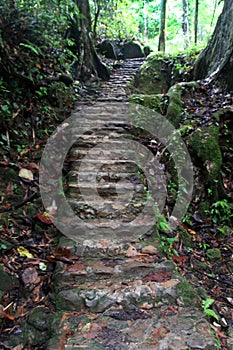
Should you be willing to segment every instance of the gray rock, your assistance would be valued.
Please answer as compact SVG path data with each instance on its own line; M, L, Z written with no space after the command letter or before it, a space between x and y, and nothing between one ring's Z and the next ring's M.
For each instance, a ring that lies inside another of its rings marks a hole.
M125 44L124 43L122 50L123 54L125 59L130 58L140 58L145 56L143 51L141 47L138 43L133 42L129 42Z

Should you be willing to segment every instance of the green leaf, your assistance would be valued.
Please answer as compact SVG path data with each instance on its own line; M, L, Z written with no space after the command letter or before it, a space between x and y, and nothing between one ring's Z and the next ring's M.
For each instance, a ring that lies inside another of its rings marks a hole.
M214 303L214 299L209 298L207 299L203 301L202 300L202 305L203 309L207 309Z
M41 52L39 48L38 47L36 48L33 46L29 44L20 43L19 45L29 49L38 56L41 55Z
M47 270L47 267L45 263L44 262L40 262L39 265L40 270L45 271Z
M212 317L216 319L218 322L219 319L217 315L214 311L210 309L206 309L205 311L204 309L205 314L210 317Z

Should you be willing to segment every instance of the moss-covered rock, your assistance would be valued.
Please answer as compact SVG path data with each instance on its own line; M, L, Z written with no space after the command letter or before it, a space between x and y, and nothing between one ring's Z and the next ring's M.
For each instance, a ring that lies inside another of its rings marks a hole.
M142 66L138 75L136 83L136 87L141 93L146 94L151 94L153 95L162 93L167 92L171 84L171 69L169 66L169 60L166 56L159 54L150 54L145 62Z
M169 99L169 103L167 111L166 117L174 126L178 126L180 122L182 114L182 108L181 93L181 89L182 91L181 85L177 84L170 88L167 95L168 95Z
M179 297L186 307L187 306L196 306L200 307L201 305L201 298L202 296L205 297L205 291L199 288L197 288L195 289L186 279L182 279L184 280L177 284L176 289L177 296Z
M192 151L201 161L206 171L210 183L217 180L219 175L222 163L222 156L218 142L219 130L218 126L214 125L209 126L197 129L192 135L189 141L189 145Z
M130 102L142 105L149 108L153 109L160 113L162 112L162 100L163 96L162 94L150 95L135 94L130 96Z
M192 68L195 60L197 56L197 52L193 51L191 52L184 52L180 54L171 55L159 53L153 53L148 56L146 61L141 68L139 73L136 78L135 85L139 93L148 94L157 94L166 93L171 86L179 82L185 81L186 82L192 80Z

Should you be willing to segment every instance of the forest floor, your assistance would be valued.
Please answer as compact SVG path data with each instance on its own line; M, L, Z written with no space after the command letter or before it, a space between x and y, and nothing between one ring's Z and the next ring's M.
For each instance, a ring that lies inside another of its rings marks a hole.
M54 303L51 299L51 283L58 261L71 268L77 265L79 259L73 255L72 248L58 246L59 234L50 217L45 213L39 193L38 169L42 150L47 140L33 140L30 145L22 150L16 150L9 155L7 151L1 155L0 164L0 191L1 195L0 210L1 227L0 246L0 278L2 282L0 293L2 300L0 307L0 349L28 349L20 344L11 345L7 342L10 337L21 333L23 322L28 319L32 311L42 307L54 312ZM207 293L206 303L203 307L221 349L233 349L233 266L232 251L233 247L232 224L232 211L223 207L221 211L216 210L208 213L205 218L201 217L195 203L191 203L190 215L185 220L182 225L190 237L190 245L184 245L178 234L172 242L165 238L162 245L162 249L156 258L162 259L166 256L175 263L180 275L185 276L192 285L196 288L202 287ZM232 108L232 96L219 88L212 86L205 86L200 84L200 89L191 96L186 96L184 102L190 118L195 118L197 128L210 121L214 111L227 106ZM233 193L233 184L232 180L233 168L233 144L224 151L222 173L224 186L231 197ZM87 103L98 97L96 90L96 81L89 86L85 86L79 93L78 99ZM48 122L50 128L56 128L58 122L51 118ZM150 141L142 137L140 143L150 146ZM35 345L29 349L45 349L45 345ZM175 315L177 310L173 308L165 310ZM220 137L222 143L227 138L223 133ZM154 334L154 336L162 338L164 334ZM69 167L69 161L64 164L65 169ZM211 252L217 252L217 256L211 256ZM67 329L66 339L71 335ZM121 96L113 96L120 101ZM65 118L63 113L59 122ZM151 259L150 253L145 259ZM102 101L106 98L102 95Z

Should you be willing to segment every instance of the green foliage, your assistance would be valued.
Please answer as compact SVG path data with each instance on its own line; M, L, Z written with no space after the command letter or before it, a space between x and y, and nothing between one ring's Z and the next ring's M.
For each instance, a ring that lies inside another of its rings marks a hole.
M206 316L215 318L218 322L219 321L219 317L217 315L210 307L214 302L214 299L208 298L207 299L202 301L202 307L204 312Z
M233 207L233 204L228 201L227 199L223 199L212 204L211 208L210 209L210 213L212 217L212 219L214 223L223 224L231 223L233 215L233 210L232 212Z
M120 0L116 1L112 0L107 1L99 0L90 0L93 18L100 9L97 31L99 39L107 37L118 39L137 39L145 43L150 45L153 49L157 49L160 23L160 0L145 0L141 1L131 0ZM168 52L171 52L184 49L184 41L182 27L182 2L177 2L177 0L171 0L167 2L167 15L166 36ZM199 5L199 10L198 45L203 47L207 42L213 30L223 5L219 3L216 8L216 0L203 0ZM189 0L189 16L191 44L194 42L194 22L195 0Z
M63 74L67 75L68 66L78 57L71 50L74 44L72 40L66 37L66 33L69 28L72 18L79 16L77 6L73 0L32 0L28 1L24 0L7 1L0 1L0 109L2 117L0 121L0 127L3 131L8 130L9 135L9 139L1 139L1 146L6 148L10 138L10 145L15 147L19 153L28 145L26 141L30 139L33 131L40 120L51 118L53 113L49 105L49 92L55 81L59 81L59 75ZM71 102L71 98L67 98L68 94L66 92L59 103L63 108L67 108ZM17 135L22 138L24 144L18 143L16 145L14 140ZM63 90L66 91L67 87L63 84Z

